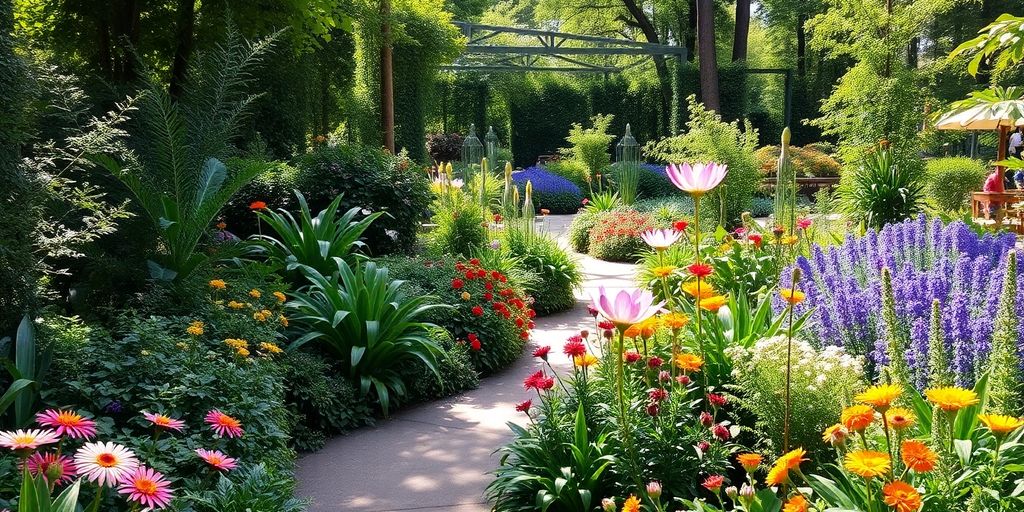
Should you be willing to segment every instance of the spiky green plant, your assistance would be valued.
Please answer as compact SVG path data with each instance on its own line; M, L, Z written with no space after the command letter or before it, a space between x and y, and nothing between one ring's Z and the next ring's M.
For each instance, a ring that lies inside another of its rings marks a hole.
M390 279L388 270L370 261L354 269L341 258L334 258L336 271L327 277L311 267L300 267L311 285L306 289L292 294L293 300L286 305L294 311L291 319L306 332L289 346L291 351L313 340L339 361L342 369L364 394L374 391L384 413L388 413L392 397L403 397L407 391L399 370L412 360L419 359L437 376L437 357L442 351L428 332L433 325L422 321L432 310L450 307L434 303L431 296L407 297L403 291L404 281Z
M851 218L869 228L880 229L887 224L898 222L912 217L921 211L924 197L922 181L902 162L897 161L894 157L893 152L883 145L879 146L865 156L861 165L844 180L839 189L843 211Z
M782 135L779 160L778 158L775 192L774 215L775 223L781 225L789 233L795 232L796 188L796 170L790 159L790 143L791 133L789 127L785 127Z
M1022 400L1021 396L1023 375L1020 369L1020 360L1018 350L1018 320L1016 314L1017 276L1017 260L1015 251L1009 251L1007 258L1007 265L1003 288L994 322L991 354L989 364L992 374L989 393L992 401L992 410L1001 414L1017 416L1022 413Z
M945 343L940 311L940 303L939 299L933 299L930 322L928 353L928 363L930 371L927 385L931 388L953 386L953 374L949 364L949 359Z
M140 131L134 135L140 150L127 152L117 159L104 155L88 155L91 160L107 170L130 190L138 204L154 222L163 241L159 254L149 264L151 277L161 280L181 280L210 260L210 256L197 248L211 223L231 196L264 170L265 166L244 159L247 164L229 169L223 162L236 153L233 142L252 102L260 96L246 93L253 80L252 71L272 47L279 33L254 42L243 40L229 23L225 43L216 45L211 52L198 54L191 69L185 90L178 99L172 100L163 84L151 78L137 102Z
M909 346L909 334L897 315L895 305L895 300L890 269L886 266L882 271L882 317L886 347L886 353L889 361L885 368L885 372L892 381L898 383L910 383L909 368L906 361L906 353Z

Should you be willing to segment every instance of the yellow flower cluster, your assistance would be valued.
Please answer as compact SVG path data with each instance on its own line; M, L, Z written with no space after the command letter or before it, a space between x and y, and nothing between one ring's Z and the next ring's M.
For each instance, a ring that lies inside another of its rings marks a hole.
M228 338L223 341L227 345L231 348L236 350L241 349L248 348L248 342L243 339Z
M273 317L273 313L268 310L264 309L253 313L253 319L259 322L264 322Z
M239 310L244 308L246 304L236 301L232 300L227 303L228 307L232 309Z
M190 335L195 336L200 336L204 334L205 330L205 324L201 321L192 321L185 331Z
M227 288L227 284L224 280L218 279L210 280L208 284L211 289L218 290L223 290Z
M266 353L273 354L279 354L284 351L277 345L273 343L266 342L262 342L258 345L260 350Z
M288 327L289 323L289 319L282 314L278 316L278 320L283 327Z
M255 299L257 299L261 298L262 294L259 289L253 289L248 292L249 296Z
M277 299L278 303L282 303L286 301L286 295L280 291L276 291L271 294Z

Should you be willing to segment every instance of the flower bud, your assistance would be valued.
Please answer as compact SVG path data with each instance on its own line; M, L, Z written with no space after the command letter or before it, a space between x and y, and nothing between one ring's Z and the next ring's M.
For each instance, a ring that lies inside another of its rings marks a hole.
M662 492L662 487L660 483L656 481L650 481L646 486L646 490L649 497L656 500L661 496Z
M607 339L612 339L614 335L614 331L609 329L603 331L603 336Z
M614 498L604 498L601 503L602 503L602 508L603 512L616 512L616 506Z
M706 441L702 441L697 445L698 451L699 449L702 453L706 453L710 448L710 444Z
M741 487L739 491L740 497L746 500L754 499L753 498L755 494L755 489L745 482Z
M660 382L668 382L671 380L671 376L670 372L663 370L659 372L658 378Z
M663 364L663 360L659 357L653 356L648 359L648 366L653 369L660 368Z
M692 381L691 380L688 376L684 375L681 375L676 377L676 381L681 385L685 386L689 385Z
M726 495L731 499L735 499L738 495L738 490L736 486L730 486L725 489L725 491Z
M647 405L646 410L647 414L652 417L657 416L660 412L660 405L656 402L652 402Z
M585 329L580 331L580 336L584 339L585 339L589 338L589 334L590 334L588 330Z
M801 278L801 269L797 266L795 266L792 271L792 281L795 282L799 281Z
M728 428L722 424L717 424L712 429L713 433L716 437L722 441L726 441L731 438L731 434Z
M704 410L699 416L699 420L702 425L709 428L714 424L714 419L711 414Z

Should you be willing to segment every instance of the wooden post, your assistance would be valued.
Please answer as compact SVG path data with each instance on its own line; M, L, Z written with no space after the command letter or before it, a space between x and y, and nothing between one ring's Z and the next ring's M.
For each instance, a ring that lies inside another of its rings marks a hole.
M381 0L380 12L382 20L381 33L382 42L380 52L381 62L380 66L381 74L381 107L383 135L385 148L393 154L395 153L395 133L392 48L390 20L391 10L391 0Z
M997 161L1005 160L1007 157L1007 139L1010 127L1001 125L999 128L999 138L997 146ZM1005 180L1004 171L1005 173L1005 168L1001 166L997 166L1001 180Z

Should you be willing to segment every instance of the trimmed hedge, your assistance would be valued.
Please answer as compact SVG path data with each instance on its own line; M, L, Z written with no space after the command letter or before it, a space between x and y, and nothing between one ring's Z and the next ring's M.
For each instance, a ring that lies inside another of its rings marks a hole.
M925 189L928 196L934 203L936 207L948 212L956 212L964 210L968 205L971 192L981 189L988 173L982 161L964 157L947 157L929 160L926 164L926 184Z

